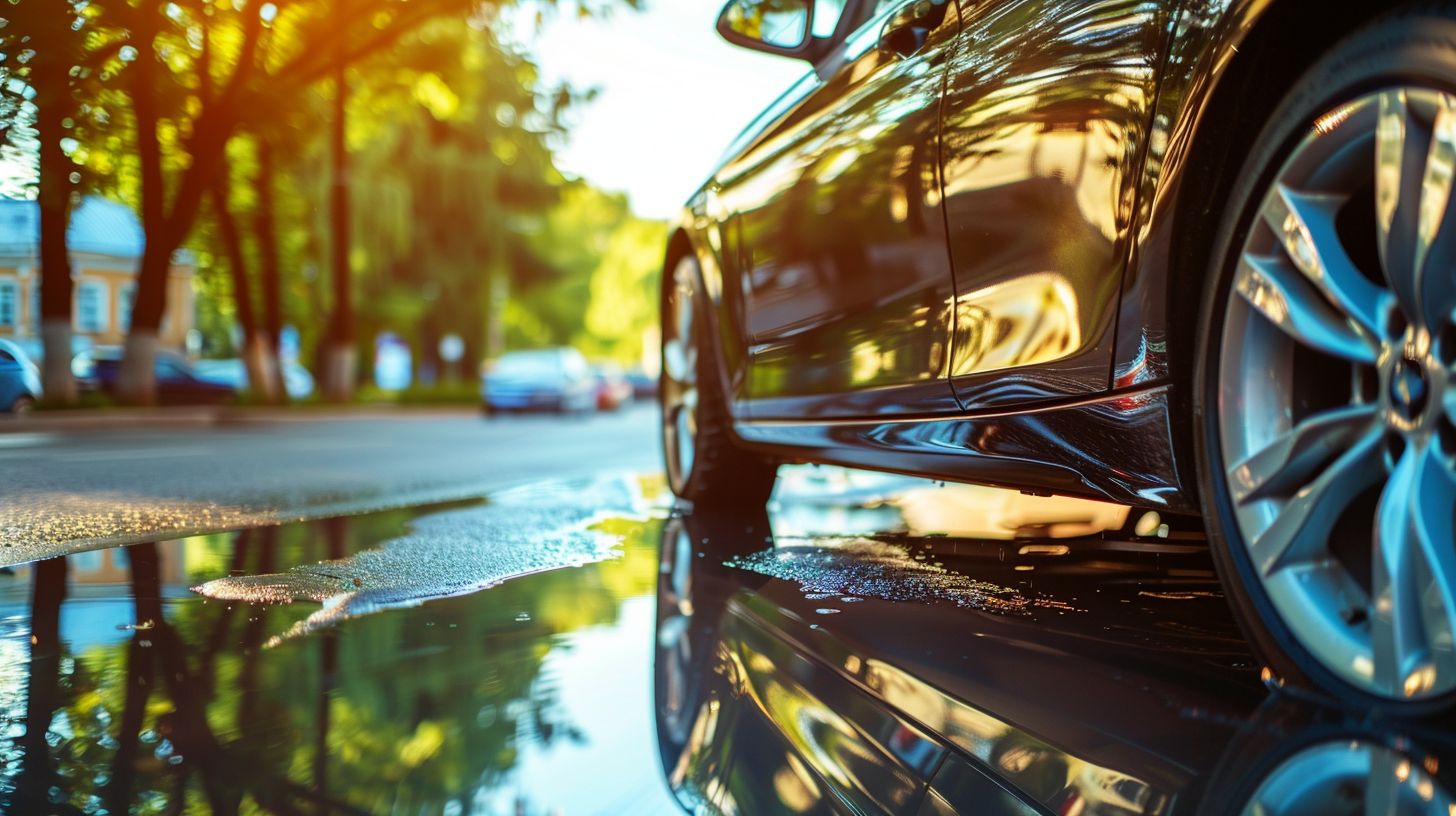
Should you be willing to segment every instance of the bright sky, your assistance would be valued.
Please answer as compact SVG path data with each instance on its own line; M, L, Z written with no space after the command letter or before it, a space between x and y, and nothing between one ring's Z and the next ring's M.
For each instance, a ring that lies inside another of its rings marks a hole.
M548 84L564 80L580 88L597 86L600 95L573 115L575 126L558 159L560 167L604 189L627 192L638 215L656 218L671 217L704 180L733 137L794 81L811 69L806 62L756 53L729 45L716 34L715 22L723 0L647 0L648 8L640 13L620 10L604 20L580 20L568 13L549 21L531 48Z

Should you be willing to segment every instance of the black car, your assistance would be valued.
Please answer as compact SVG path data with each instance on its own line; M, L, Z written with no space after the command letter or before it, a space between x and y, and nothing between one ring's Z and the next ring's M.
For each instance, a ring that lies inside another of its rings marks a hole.
M196 375L185 357L174 352L160 351L156 356L154 365L157 402L163 405L217 405L233 401L237 395L236 389L230 385L204 380ZM97 349L79 354L73 361L72 370L84 389L110 394L115 394L123 357L118 349Z
M811 62L813 67L737 139L707 183L690 199L667 244L663 292L663 432L672 489L694 503L764 502L781 461L823 462L1117 501L1162 514L1203 515L1226 592L1274 678L1301 681L1357 705L1413 714L1448 709L1456 698L1456 222L1445 219L1456 203L1456 5L1229 0L732 0L718 22L730 42Z

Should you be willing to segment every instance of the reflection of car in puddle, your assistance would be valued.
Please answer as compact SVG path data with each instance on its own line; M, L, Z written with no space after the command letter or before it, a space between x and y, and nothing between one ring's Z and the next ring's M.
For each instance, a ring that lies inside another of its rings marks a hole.
M1336 714L1266 692L1225 608L1203 554L1166 542L1075 539L1053 559L1035 553L1035 539L1007 542L869 535L915 552L928 545L947 570L967 580L1012 586L1021 596L1066 601L1012 614L933 599L923 602L865 594L852 603L768 571L727 567L772 551L835 544L800 532L784 541L764 514L701 513L671 519L664 531L659 580L655 707L664 772L677 800L690 812L750 814L885 813L938 814L1263 814L1424 813L1449 815L1451 783L1428 746L1452 753L1444 738L1394 736L1376 727L1348 727Z

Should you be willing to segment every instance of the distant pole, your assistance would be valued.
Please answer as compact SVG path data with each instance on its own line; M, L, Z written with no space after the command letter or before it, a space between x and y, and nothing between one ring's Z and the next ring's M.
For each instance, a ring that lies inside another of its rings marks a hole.
M334 76L334 106L331 135L332 177L330 203L331 226L333 309L328 335L329 351L325 380L326 396L330 401L345 402L351 398L355 372L355 359L349 252L350 248L349 233L348 161L346 139L346 117L347 87L344 61L341 53Z

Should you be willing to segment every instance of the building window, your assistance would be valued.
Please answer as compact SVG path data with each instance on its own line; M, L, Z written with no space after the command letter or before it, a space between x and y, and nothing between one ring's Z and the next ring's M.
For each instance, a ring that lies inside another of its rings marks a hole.
M32 332L38 334L41 329L42 322L41 317L41 283L39 277L33 275L28 287L29 293L29 309L28 324Z
M0 281L0 327L15 328L18 324L18 315L19 303L18 284L13 281Z
M132 283L126 283L120 289L118 307L118 328L124 332L130 329L136 289L136 285Z
M77 287L76 318L77 331L89 333L99 333L106 330L107 292L105 284L94 282L84 282Z

